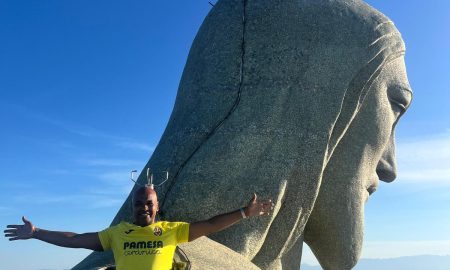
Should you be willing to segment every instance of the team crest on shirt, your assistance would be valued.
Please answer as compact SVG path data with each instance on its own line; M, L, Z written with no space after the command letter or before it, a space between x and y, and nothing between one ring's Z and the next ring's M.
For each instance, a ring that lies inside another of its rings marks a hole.
M156 226L153 231L154 235L157 236L161 236L162 234L162 229L160 227Z

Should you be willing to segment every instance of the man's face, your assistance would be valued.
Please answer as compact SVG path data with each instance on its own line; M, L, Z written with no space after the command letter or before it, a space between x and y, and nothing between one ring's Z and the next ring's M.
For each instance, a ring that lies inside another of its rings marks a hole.
M151 224L155 222L156 214L158 210L158 206L157 195L155 191L149 188L145 187L141 187L134 193L132 201L133 207L134 224L141 226L146 226Z
M408 107L412 97L406 74L403 57L386 65L381 73L372 85L361 109L337 147L325 169L321 184L320 191L305 230L305 240L311 248L319 261L325 269L351 269L359 259L363 241L364 213L364 206L370 194L374 192L378 184L378 180L390 182L394 180L396 176L394 128L399 118Z

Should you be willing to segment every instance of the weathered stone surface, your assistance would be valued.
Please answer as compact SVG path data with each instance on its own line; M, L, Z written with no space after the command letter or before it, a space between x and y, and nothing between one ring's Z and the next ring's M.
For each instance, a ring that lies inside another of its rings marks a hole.
M212 235L212 239L232 249L263 269L298 269L301 257L301 244L305 241L309 244L324 269L351 269L359 258L363 236L364 202L379 179L391 181L395 178L394 129L398 119L408 105L411 97L403 60L404 45L399 33L391 21L362 1L354 0L260 0L256 1L220 0L207 16L192 46L180 85L175 105L167 127L147 166L157 172L168 169L171 173L169 181L158 190L163 219L189 222L206 219L218 214L239 208L247 202L253 192L276 202L273 216L245 220L225 231ZM130 219L129 198L114 219L113 224ZM144 184L146 175L141 174L138 181ZM91 260L100 255L95 254L86 260Z
M192 242L179 245L184 253L180 256L187 256L191 265L191 270L231 270L229 269L238 270L258 270L260 269L246 258L238 253L206 237L202 237Z

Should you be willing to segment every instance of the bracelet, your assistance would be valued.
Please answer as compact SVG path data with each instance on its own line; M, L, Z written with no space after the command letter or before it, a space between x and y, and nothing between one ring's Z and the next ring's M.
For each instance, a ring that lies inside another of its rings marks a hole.
M30 238L34 238L36 234L39 230L40 229L34 226L32 228L32 233Z
M247 217L243 208L241 208L239 209L243 219L246 219Z

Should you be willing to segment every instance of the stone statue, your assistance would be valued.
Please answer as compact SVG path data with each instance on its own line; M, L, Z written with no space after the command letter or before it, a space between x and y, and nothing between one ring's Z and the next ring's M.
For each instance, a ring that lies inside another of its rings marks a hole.
M193 43L184 71L173 111L165 131L147 166L155 172L170 171L172 177L158 189L162 219L185 221L201 220L242 206L253 191L276 202L274 215L241 222L230 229L213 235L211 239L243 256L261 269L299 269L303 241L309 245L325 270L349 270L358 262L363 240L364 204L377 186L378 179L389 182L395 179L394 128L398 120L408 107L412 97L404 65L404 44L398 31L389 19L362 1L355 0L219 0L205 19ZM131 217L129 197L112 223ZM83 262L109 261L96 253ZM146 176L142 174L138 180L144 184Z

